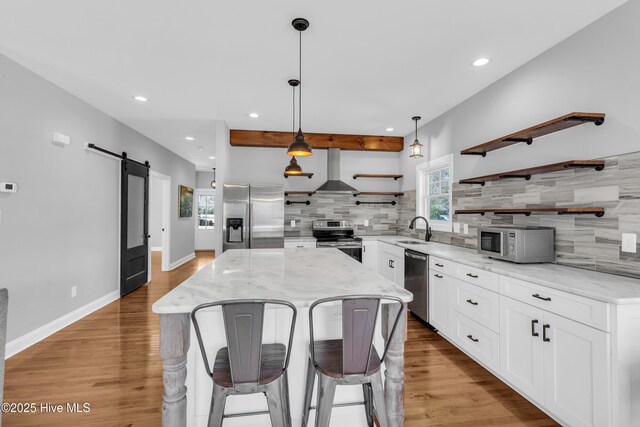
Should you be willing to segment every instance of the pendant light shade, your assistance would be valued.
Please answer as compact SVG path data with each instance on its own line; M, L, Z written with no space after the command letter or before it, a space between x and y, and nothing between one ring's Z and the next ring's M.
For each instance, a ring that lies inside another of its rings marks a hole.
M290 163L285 169L285 174L288 175L300 175L302 172L302 168L298 164L296 159L293 155L290 161Z
M423 145L419 142L417 135L417 131L418 121L422 118L419 116L415 116L411 119L415 121L415 138L414 142L410 145L410 157L413 158L419 158L423 157L422 150Z
M301 129L301 111L302 85L299 92L299 129L293 141L288 148L287 153L292 156L308 156L312 155L312 147L305 139ZM308 20L301 18L297 18L291 22L294 29L299 32L299 72L298 85L302 81L301 77L302 59L301 57L302 53L302 32L308 28L309 24Z
M216 189L216 184L217 186L216 179L216 168L213 168L213 180L210 184L212 189Z

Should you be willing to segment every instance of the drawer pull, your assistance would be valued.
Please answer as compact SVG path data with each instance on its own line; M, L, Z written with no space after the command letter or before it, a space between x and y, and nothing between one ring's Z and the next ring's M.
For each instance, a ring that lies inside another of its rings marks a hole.
M442 279L443 277L443 276L438 274L434 274L434 277Z
M444 265L439 263L435 263L435 266L440 267L444 267Z
M472 335L467 335L467 338L474 342L478 342L479 341L476 337L475 339Z
M469 277L474 278L478 278L478 276L471 273L469 273L465 274Z
M549 297L543 297L536 293L537 294L533 294L532 297L545 301L551 301L551 298Z
M467 299L466 302L472 305L477 306L478 304L478 302L475 302L470 299Z
M545 342L549 342L551 341L550 338L548 338L546 333L550 326L549 324L544 324L543 327L543 341Z
M540 334L535 331L535 326L538 322L538 320L537 319L533 319L532 321L531 319L531 332L532 336L536 337Z
M302 245L298 245L295 247L300 248L304 248L304 246Z

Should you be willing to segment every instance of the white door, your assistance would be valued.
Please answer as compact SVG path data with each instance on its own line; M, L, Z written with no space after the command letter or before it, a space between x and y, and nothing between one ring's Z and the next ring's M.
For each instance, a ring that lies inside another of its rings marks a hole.
M542 402L543 396L543 349L542 332L543 314L542 310L507 297L501 296L500 301L500 374L521 391L525 393L538 402Z
M551 313L544 312L544 337L549 341L544 341L544 405L548 410L556 415L564 422L572 426L611 426L610 409L610 375L608 370L610 349L609 337L606 333Z
M437 329L443 334L452 338L453 313L452 286L451 277L436 272L432 272L429 278L429 323Z
M362 256L362 264L368 267L373 271L380 272L380 268L379 245L377 241L363 241Z

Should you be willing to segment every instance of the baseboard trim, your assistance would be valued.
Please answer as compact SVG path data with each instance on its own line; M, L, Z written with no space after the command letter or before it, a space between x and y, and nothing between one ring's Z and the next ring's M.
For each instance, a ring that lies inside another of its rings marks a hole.
M162 251L162 246L158 247L151 247L151 251Z
M120 291L116 290L73 311L39 328L9 342L6 346L5 359L9 358L68 326L97 310L120 298Z
M183 258L172 263L170 263L169 268L170 271L175 269L195 258L195 252L192 252L192 253L184 257Z

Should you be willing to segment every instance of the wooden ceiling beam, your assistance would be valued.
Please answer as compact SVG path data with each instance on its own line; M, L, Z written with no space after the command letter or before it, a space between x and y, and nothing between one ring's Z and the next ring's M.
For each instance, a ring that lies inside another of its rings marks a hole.
M306 139L311 145L313 149L318 149L339 148L345 150L399 152L403 150L404 146L404 138L396 136L349 135L345 134L304 133ZM230 145L240 147L257 147L280 148L287 148L294 138L294 134L290 132L262 131L250 130L238 130L232 129L230 132Z

